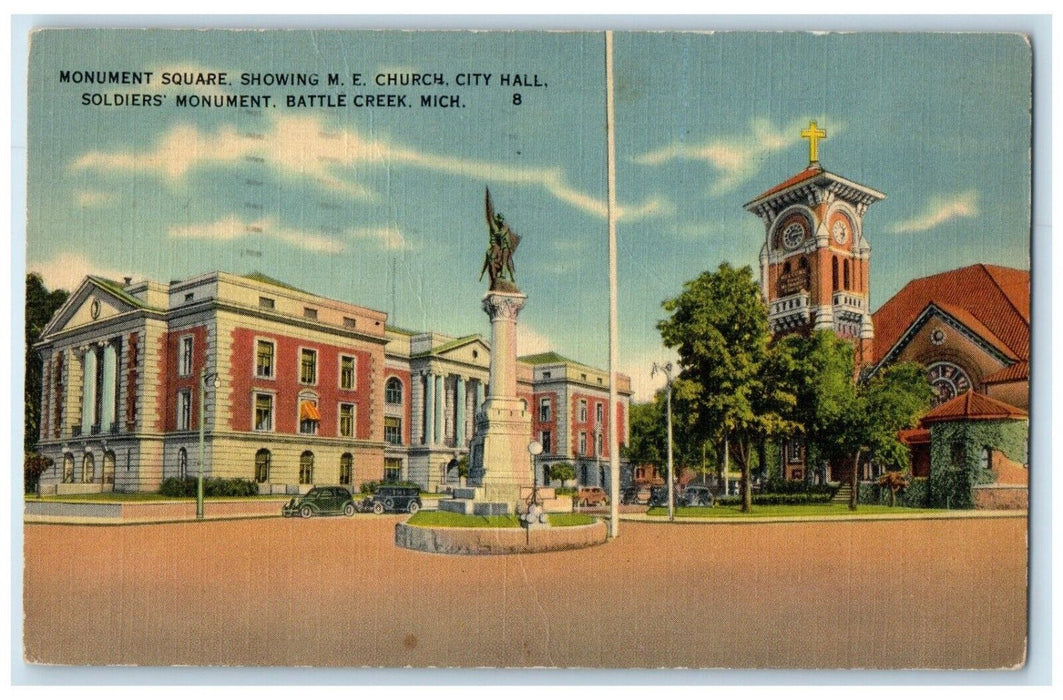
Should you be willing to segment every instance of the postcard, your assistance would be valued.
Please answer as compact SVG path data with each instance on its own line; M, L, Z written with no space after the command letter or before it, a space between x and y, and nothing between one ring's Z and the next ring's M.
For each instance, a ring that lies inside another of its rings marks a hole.
M1032 43L1026 34L925 32L227 30L40 28L29 37L23 658L35 666L658 669L1023 669L1028 655L1030 449Z

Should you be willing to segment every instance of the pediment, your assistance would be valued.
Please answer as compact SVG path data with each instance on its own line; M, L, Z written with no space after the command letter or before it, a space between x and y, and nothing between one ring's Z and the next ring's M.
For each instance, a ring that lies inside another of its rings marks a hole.
M90 276L85 279L52 318L42 333L42 337L68 330L105 322L118 316L140 308L133 297L125 295L116 289L112 289L107 283Z
M431 354L435 358L488 368L490 361L490 348L484 340L478 336L462 339L436 349Z

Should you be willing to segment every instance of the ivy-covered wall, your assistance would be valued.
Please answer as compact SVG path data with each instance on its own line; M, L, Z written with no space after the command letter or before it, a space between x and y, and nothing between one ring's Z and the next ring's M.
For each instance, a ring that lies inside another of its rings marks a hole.
M928 480L924 477L908 479L908 486L897 497L895 505L899 507L924 508L928 506ZM859 483L858 502L862 504L877 505L889 505L889 489L879 486L875 481L863 481Z
M928 483L928 503L930 507L969 509L974 507L973 486L980 484L994 483L993 471L981 469L982 450L986 448L1001 452L1011 460L1025 463L1028 443L1028 423L1024 420L1000 421L963 421L940 423L931 426L931 468Z

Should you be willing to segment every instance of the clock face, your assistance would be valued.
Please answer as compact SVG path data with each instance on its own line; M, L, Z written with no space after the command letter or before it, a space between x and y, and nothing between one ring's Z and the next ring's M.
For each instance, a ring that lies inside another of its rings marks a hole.
M793 250L799 247L802 243L806 235L806 227L801 223L796 221L786 226L782 233L782 243L785 249L789 250Z
M843 245L848 241L849 235L849 229L848 225L844 219L840 218L834 222L831 230L834 241L839 245Z
M970 390L971 386L970 380L964 370L950 362L941 362L931 365L928 369L928 380L936 395L933 400L935 406L947 401Z

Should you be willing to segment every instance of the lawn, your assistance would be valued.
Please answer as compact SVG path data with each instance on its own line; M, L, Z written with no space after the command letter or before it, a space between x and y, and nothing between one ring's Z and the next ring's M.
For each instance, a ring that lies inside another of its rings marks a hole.
M410 518L407 523L411 525L427 527L458 527L481 528L516 528L521 526L518 517L514 515L496 516L481 516L467 515L445 511L429 511L421 510ZM557 513L549 515L550 525L558 527L585 525L592 524L596 519L587 515L571 513Z
M938 509L922 509L898 507L891 507L883 505L859 505L857 511L851 511L847 504L813 504L809 505L754 505L750 513L743 513L738 505L718 506L712 508L698 507L675 507L675 516L681 517L728 518L755 517L809 517L888 514L901 515L942 512ZM653 507L646 513L650 516L667 517L667 507Z

